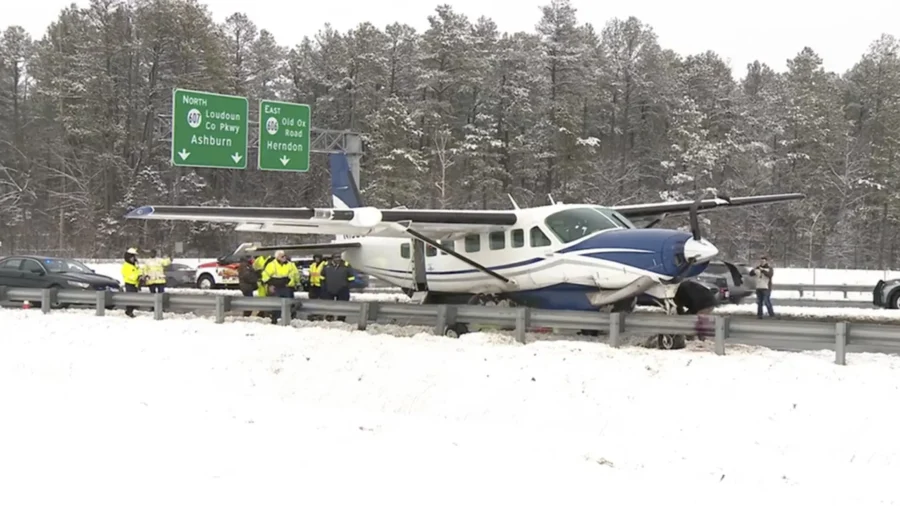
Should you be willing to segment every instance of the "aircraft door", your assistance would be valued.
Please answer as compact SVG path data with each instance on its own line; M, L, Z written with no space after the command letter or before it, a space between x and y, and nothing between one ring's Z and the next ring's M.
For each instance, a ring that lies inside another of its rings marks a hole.
M422 240L414 239L412 241L412 270L415 289L417 291L427 291L428 289L427 285L425 249L425 244Z

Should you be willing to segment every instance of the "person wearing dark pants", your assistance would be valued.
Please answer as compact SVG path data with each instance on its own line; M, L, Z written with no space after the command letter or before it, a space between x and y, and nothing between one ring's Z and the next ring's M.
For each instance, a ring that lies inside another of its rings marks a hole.
M273 297L293 299L296 283L300 276L296 265L292 262L288 261L284 251L280 250L275 253L275 261L270 262L263 271L261 280L266 285L268 295ZM271 315L271 323L276 324L281 316L281 310L274 310Z
M355 279L355 275L348 262L342 260L340 254L334 254L329 262L322 271L322 287L325 295L323 298L330 300L350 300L350 285ZM344 321L347 319L343 316L339 316L337 321Z
M239 284L239 288L243 296L252 298L258 289L260 278L260 272L254 269L251 257L248 256L241 259L241 261L238 272ZM243 311L243 317L252 317L253 311Z
M755 276L757 280L756 286L757 304L757 318L763 319L763 307L765 307L769 317L775 317L771 300L772 280L774 272L774 268L769 262L766 256L762 256L760 264L750 271L750 276Z
M125 290L127 293L135 293L140 292L140 286L143 276L140 269L137 265L137 250L134 248L129 248L124 255L124 262L121 269L121 273ZM125 313L128 317L135 318L134 312L137 306L126 306Z

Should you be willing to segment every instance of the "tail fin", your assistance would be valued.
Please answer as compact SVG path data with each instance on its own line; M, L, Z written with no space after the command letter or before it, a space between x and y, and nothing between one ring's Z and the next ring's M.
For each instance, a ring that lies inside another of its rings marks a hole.
M332 191L332 206L339 209L358 208L364 205L358 188L353 178L348 159L346 155L342 153L329 154L329 163L331 171Z

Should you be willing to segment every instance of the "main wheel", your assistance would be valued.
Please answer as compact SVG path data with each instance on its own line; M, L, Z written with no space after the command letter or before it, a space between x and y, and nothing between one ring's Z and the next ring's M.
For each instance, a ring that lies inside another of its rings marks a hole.
M462 335L468 332L468 328L465 324L457 323L447 327L444 332L445 337L446 336L454 339L458 339Z
M900 290L896 290L893 294L890 299L890 303L887 307L890 309L900 310Z
M665 334L657 336L657 344L659 349L671 350L682 349L686 347L686 338L682 335Z
M215 284L214 278L208 274L202 274L197 281L197 288L207 290L214 288Z

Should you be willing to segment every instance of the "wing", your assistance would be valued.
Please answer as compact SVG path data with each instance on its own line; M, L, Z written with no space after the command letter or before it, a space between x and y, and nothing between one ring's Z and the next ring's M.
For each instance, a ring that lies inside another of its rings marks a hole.
M685 215L689 213L694 201L678 201L674 202L666 202L616 206L609 207L636 223L655 221L670 216ZM791 193L787 194L779 194L729 198L725 197L719 198L707 199L700 201L697 212L705 212L722 207L727 208L764 204L803 199L806 195L798 193Z
M125 217L129 219L196 221L205 222L236 223L238 231L269 233L393 237L407 237L407 227L433 239L454 239L466 234L505 230L516 224L518 215L513 211L489 211L382 209L363 207L351 209L313 208L269 208L182 206L144 206L131 211Z

